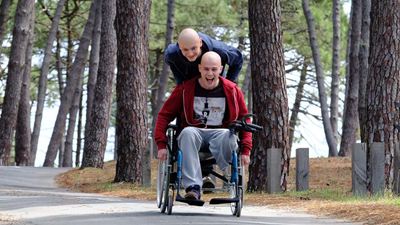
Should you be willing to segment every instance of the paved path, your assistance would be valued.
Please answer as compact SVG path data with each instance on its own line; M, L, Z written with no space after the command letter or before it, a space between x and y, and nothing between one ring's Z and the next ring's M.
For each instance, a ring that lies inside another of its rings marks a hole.
M197 225L213 225L217 224L226 225L244 224L249 225L271 224L280 225L298 225L307 224L336 225L340 224L351 225L356 223L348 223L344 221L326 218L321 218L307 214L291 212L284 210L271 209L267 207L244 206L241 218L233 217L230 213L230 208L226 205L214 206L208 205L201 207L189 206L177 203L174 207L172 215L161 214L154 202L140 201L129 199L110 197L94 194L77 193L56 187L53 180L55 175L68 169L20 167L0 167L0 225L10 224L17 225L92 225L124 225L128 224L147 225L159 224L168 225L182 225L186 224Z

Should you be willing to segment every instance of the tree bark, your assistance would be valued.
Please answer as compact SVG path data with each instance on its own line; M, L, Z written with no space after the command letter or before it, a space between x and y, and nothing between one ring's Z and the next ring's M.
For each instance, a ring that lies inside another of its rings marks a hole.
M319 47L317 41L315 29L314 18L310 9L309 5L308 0L303 0L302 3L303 9L306 19L308 27L309 39L316 71L317 82L318 86L318 91L322 118L325 136L329 147L329 156L337 156L337 146L335 138L333 133L329 115L328 107L327 102L326 91L324 83L324 73L321 62L320 58L320 54Z
M11 49L8 67L8 74L4 99L0 121L0 165L7 165L12 143L12 137L16 124L19 103L23 76L23 72L25 67L25 60L26 50L29 38L29 30L32 12L34 5L34 0L20 0L17 5L17 8L13 32L13 37L11 45Z
M156 102L156 109L153 115L153 121L155 121L156 118L161 107L164 101L166 89L168 85L168 80L169 68L168 63L167 65L165 61L163 61L163 67L158 82L158 86ZM173 36L174 26L174 16L175 0L168 0L167 9L167 22L165 40L165 49L167 48L169 44L171 44ZM154 128L155 123L156 122L154 122L153 126Z
M359 50L361 30L361 0L352 0L352 17L351 24L352 30L350 39L351 41L350 45L350 49L349 74L347 82L348 90L346 97L345 95L347 107L344 113L344 117L342 127L342 137L340 147L339 156L349 156L351 153L351 146L355 143L356 139L356 131L358 127L358 111L354 109L358 109L359 80Z
M82 143L82 130L83 126L82 125L83 107L83 93L81 92L79 107L78 124L77 138L75 160L75 167L79 167L81 158L80 157L82 149L81 147Z
M361 140L365 140L366 137L361 136L366 133L365 128L366 130L367 117L366 112L367 92L366 94L368 75L368 66L369 68L368 61L369 54L370 24L370 20L371 0L363 0L361 4L362 6L362 16L361 35L359 55L359 65L360 67L359 72L360 76L359 95L358 111L359 115L359 122L360 128Z
M340 67L340 54L339 56L340 50L340 9L341 5L339 0L333 0L332 5L332 11L333 31L332 54L332 64L331 87L331 91L330 114L330 120L334 137L336 142L340 141L339 140L338 127L338 118L339 114L338 109L339 95Z
M4 36L6 28L7 21L9 16L9 10L11 3L12 5L12 0L2 0L0 7L0 46L1 46ZM1 73L0 76L1 78Z
M102 0L99 0L97 8L96 15L92 37L92 41L91 48L89 63L89 75L87 85L87 101L86 114L86 118L90 118L90 114L92 110L95 89L96 83L99 64L100 39L101 33L102 15Z
M72 106L71 107L69 111L68 126L67 133L65 139L64 150L63 154L62 167L72 167L72 161L73 143L73 139L75 131L77 117L79 108L80 98L82 91L82 77L79 77L79 80L77 88L75 89Z
M151 0L117 0L116 28L117 36L117 65L118 69L117 78L117 114L116 137L118 145L116 172L114 180L116 182L127 181L142 184L142 163L143 151L147 148L148 136L147 111L147 83L148 47L149 20Z
M80 40L79 48L78 48L74 62L71 67L69 75L67 79L67 84L62 94L61 98L61 102L53 131L46 155L44 166L47 167L54 167L54 161L57 155L57 150L61 143L66 123L66 117L71 107L74 95L75 89L80 88L78 85L80 78L78 77L82 76L88 53L88 48L90 43L94 20L96 10L97 0L93 0L90 11L88 20L86 24Z
M49 32L47 41L46 46L44 52L44 56L40 73L38 87L37 105L36 108L34 125L33 130L31 137L31 160L30 164L33 165L36 158L37 147L40 134L41 124L46 95L47 85L47 78L49 71L50 64L52 55L52 50L54 41L55 41L61 15L65 2L65 0L60 0L57 5L56 11L52 21L52 24Z
M291 154L291 149L293 142L295 129L298 118L298 114L300 110L301 103L304 93L304 87L306 80L308 64L307 59L304 59L303 65L303 69L301 70L300 79L297 87L295 99L291 112L292 111L289 122L289 146L290 152L289 157Z
M400 1L388 1L372 0L371 5L370 48L369 65L369 73L367 85L367 93L368 97L367 104L367 123L366 132L363 136L368 140L362 140L369 144L373 142L384 142L385 146L385 185L388 189L393 187L393 169L394 145L399 139L398 131L394 130L394 125L398 123L399 119L398 113L394 113L396 110L395 103L400 101L400 39L398 38L400 35ZM370 175L371 166L367 166L367 174Z
M110 116L112 92L112 86L115 75L114 73L116 66L116 53L117 51L116 36L113 24L115 19L116 11L116 6L114 1L104 1L103 4L101 14L102 19L101 28L100 55L100 61L95 89L93 105L93 110L90 116L87 120L87 127L85 131L85 138L82 164L81 168L90 167L103 168L104 162L104 155L106 149Z
M251 71L253 92L253 98L258 100L253 102L254 106L253 110L257 117L256 122L265 128L263 131L256 134L251 155L251 163L249 169L249 180L248 191L267 191L266 177L267 175L266 167L267 148L282 148L281 189L286 191L287 185L288 161L289 157L288 122L288 102L286 86L282 37L280 0L271 0L266 2L261 0L249 0L249 28L251 48L250 54L251 62Z
M15 136L15 161L17 166L34 166L30 164L31 138L30 117L31 113L30 109L30 94L31 72L32 53L32 49L34 38L35 12L34 7L32 10L31 17L29 34L29 38L26 50L25 61L25 65L22 84L21 91L21 97L18 110L17 123L16 131Z

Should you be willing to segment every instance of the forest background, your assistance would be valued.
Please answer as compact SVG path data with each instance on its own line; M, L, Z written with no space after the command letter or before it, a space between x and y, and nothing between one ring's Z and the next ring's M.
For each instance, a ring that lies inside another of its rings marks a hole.
M126 0L106 1L98 0L88 1L70 0L46 1L24 0L2 0L0 6L0 35L3 45L1 58L7 65L0 75L6 79L1 107L0 128L0 165L30 166L35 165L42 123L48 122L43 113L45 106L60 104L43 164L46 167L103 167L110 125L115 126L114 155L117 162L115 182L125 181L142 184L150 179L150 164L156 150L151 148L152 127L163 101L174 84L163 58L163 49L175 40L179 31L186 27L192 27L238 48L243 52L245 62L238 84L243 91L250 111L256 114L254 122L262 126L263 130L253 135L248 191L266 190L268 148L280 152L281 189L286 191L293 145L302 137L312 148L318 137L304 138L305 134L314 131L304 117L320 119L328 150L328 157L350 156L353 145L359 139L365 143L367 184L371 179L373 166L380 166L384 171L385 187L398 192L400 170L398 162L400 153L398 123L400 119L399 38L400 3L396 1L371 1L351 0L350 16L345 15L342 2L338 0L264 1L259 0L239 1L208 1L200 3L193 1L130 1ZM384 147L377 152L385 165L374 165L373 142L382 142ZM34 110L35 116L32 129L31 117ZM31 65L40 61L40 67Z
M245 60L239 79L239 85L248 94L250 44L248 34L247 1L218 1L210 0L200 3L195 0L175 1L174 18L173 41L176 41L177 34L185 27L190 27L223 41L242 50ZM60 102L60 92L66 84L67 69L71 64L79 43L79 38L81 34L89 13L90 1L68 0L60 21L56 43L52 50L53 54L49 71L44 112L35 161L35 166L41 166L44 161ZM286 76L289 101L289 106L293 106L301 73L305 59L311 60L311 50L309 44L306 22L300 1L281 1L284 39ZM306 82L294 133L293 149L300 147L310 147L310 157L328 156L328 149L322 127L314 68L310 66L307 71ZM38 1L35 6L36 10L35 35L32 58L32 77L30 85L31 125L33 127L37 102L39 78L48 34L58 1ZM152 1L149 40L149 68L148 72L149 110L151 113L151 93L157 86L157 79L162 70L162 56L165 45L167 10L167 1ZM326 0L310 1L312 11L315 17L318 40L320 44L323 66L326 74L330 74L330 70L332 59L332 1ZM344 97L347 36L350 11L350 1L342 1L340 9L340 31L341 35L340 44L340 106L342 112ZM89 70L89 63L85 70L78 116L71 144L65 144L73 148L73 165L77 162L76 153L82 144L83 136L83 128L85 123ZM4 28L1 56L0 96L4 96L7 74L8 56L10 51L15 10L17 4L10 4L9 13ZM113 104L105 156L105 160L114 159L115 115L117 105ZM170 73L167 90L171 90L174 84ZM325 83L329 89L331 83L328 75ZM62 164L62 158L57 158L58 164ZM61 67L57 69L57 62L61 63ZM148 121L152 121L150 112Z

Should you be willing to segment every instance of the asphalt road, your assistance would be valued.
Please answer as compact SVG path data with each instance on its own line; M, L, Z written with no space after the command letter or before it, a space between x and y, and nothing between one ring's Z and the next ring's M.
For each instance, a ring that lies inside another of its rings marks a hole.
M177 203L173 208L172 215L161 214L156 206L155 202L133 200L129 199L110 197L94 194L77 193L55 187L54 176L68 169L20 167L0 167L0 225L10 224L17 225L92 225L120 225L124 224L143 225L161 224L166 225L182 225L186 224L197 225L232 225L237 224L296 225L308 224L335 225L342 224L350 225L356 223L349 223L342 220L318 217L303 213L293 212L289 210L279 210L256 206L249 206L245 205L240 218L232 216L228 205L213 206L207 204L203 207L189 206Z

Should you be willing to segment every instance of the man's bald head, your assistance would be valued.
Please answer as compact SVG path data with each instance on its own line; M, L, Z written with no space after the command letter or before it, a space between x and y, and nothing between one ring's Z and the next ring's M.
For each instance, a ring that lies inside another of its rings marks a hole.
M196 60L201 54L201 51L202 41L198 34L194 29L190 28L185 28L187 29L182 30L178 37L178 44L180 49L182 53L188 60L192 62Z
M207 64L211 62L216 65L221 66L221 58L219 54L213 51L208 51L210 52L207 52L203 55L201 60L201 64Z
M184 28L180 33L178 37L178 42L179 44L183 43L192 42L200 39L200 38L198 34L194 29L190 28Z
M216 53L217 52L209 51L202 56L201 62L199 65L199 69L201 76L198 81L201 87L207 90L211 90L217 87L219 83L219 77L223 67L222 68L221 61L221 57Z

